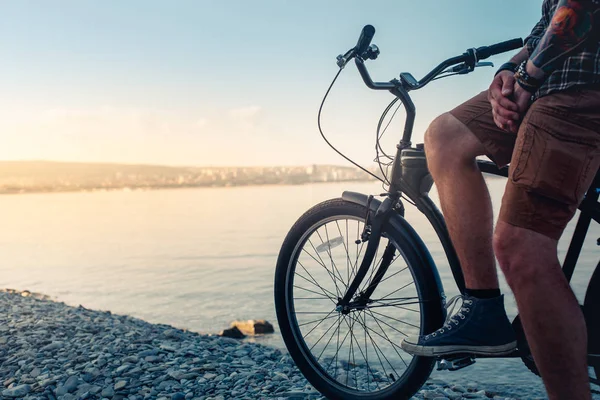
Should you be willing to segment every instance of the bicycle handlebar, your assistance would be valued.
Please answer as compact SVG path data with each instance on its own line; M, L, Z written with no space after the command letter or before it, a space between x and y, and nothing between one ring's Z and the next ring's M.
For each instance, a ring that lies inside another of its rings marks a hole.
M476 49L475 52L478 60L486 59L491 56L512 50L518 49L524 46L523 39L519 38L506 41L489 46L484 46Z
M403 78L401 81L395 80L388 82L374 82L371 78L364 63L363 55L365 55L373 37L376 29L371 25L366 25L362 30L356 46L352 49L342 56L338 56L338 65L343 68L347 61L354 57L359 72L363 80L368 87L375 90L390 90L396 88L400 82L406 90L412 90L420 89L449 67L459 64L465 64L468 73L473 70L477 62L494 55L523 47L523 40L518 38L502 42L489 46L485 46L469 49L462 55L450 58L441 63L420 80L411 82Z
M358 56L362 56L368 48L375 33L375 28L371 25L366 25L362 30L355 49L355 54Z

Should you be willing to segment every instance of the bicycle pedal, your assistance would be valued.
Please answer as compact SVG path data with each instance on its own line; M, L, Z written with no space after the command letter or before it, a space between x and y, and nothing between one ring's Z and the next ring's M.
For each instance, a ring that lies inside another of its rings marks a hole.
M440 371L444 370L453 371L459 370L463 368L467 367L475 363L477 361L473 357L469 356L464 357L460 357L443 359L438 360L437 366L437 370Z

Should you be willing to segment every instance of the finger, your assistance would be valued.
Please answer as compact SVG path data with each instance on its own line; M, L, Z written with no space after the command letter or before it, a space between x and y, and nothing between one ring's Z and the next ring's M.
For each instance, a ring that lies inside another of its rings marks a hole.
M513 94L515 82L515 78L514 77L509 75L510 76L505 76L502 86L502 95L505 96L509 96Z
M513 101L506 97L501 96L501 97L496 99L496 102L497 100L499 106L505 109L512 111L518 112L519 110L519 105Z
M509 129L509 120L501 116L497 115L496 115L494 119L495 122L498 127L503 130L508 131Z
M502 88L502 82L500 78L501 77L495 77L490 85L488 92L488 100L494 99L498 97L501 97L502 93L501 94Z
M508 122L508 130L513 133L517 134L519 128L519 124L517 122L510 120Z
M508 120L512 120L516 121L520 120L520 114L517 112L509 110L501 106L499 106L495 108L496 115L497 114Z

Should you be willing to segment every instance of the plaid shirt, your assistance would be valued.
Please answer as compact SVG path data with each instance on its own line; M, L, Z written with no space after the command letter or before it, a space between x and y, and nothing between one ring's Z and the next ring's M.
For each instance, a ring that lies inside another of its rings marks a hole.
M600 83L600 40L594 38L586 41L581 48L566 58L562 65L555 70L546 80L533 97L537 98L573 87ZM544 0L542 7L542 19L536 24L531 33L525 40L525 44L530 55L533 51L543 36L553 16L559 1L560 0ZM600 0L591 0L596 4L600 3ZM595 31L599 27L594 27Z

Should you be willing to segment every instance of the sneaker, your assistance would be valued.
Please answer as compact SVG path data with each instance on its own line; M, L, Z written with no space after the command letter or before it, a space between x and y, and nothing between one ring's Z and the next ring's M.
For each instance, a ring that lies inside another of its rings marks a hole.
M503 296L487 299L481 299L465 295L458 295L451 299L447 304L448 314L446 321L442 327L433 333L421 336L408 337L402 341L401 347L410 354L421 356L435 356L464 353L484 355L505 355L514 351L517 346L516 337L505 311ZM452 316L451 313L460 299L464 300L460 310Z

